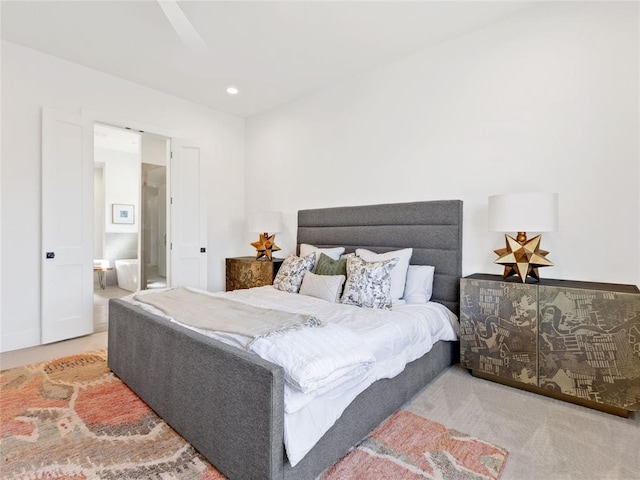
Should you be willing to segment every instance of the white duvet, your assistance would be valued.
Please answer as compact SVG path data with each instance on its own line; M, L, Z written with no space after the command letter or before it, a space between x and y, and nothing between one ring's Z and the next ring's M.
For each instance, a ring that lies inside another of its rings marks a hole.
M406 364L424 355L439 340L451 341L457 339L457 317L445 307L437 303L415 304L395 306L392 311L359 308L355 306L331 303L309 296L287 293L268 286L209 295L222 296L254 306L317 316L328 327L300 329L287 334L258 338L249 346L251 339L237 334L214 332L185 326L232 345L250 349L269 361L283 366L285 373L285 405L284 426L285 446L290 463L294 467L335 422L356 396L378 379L391 378L402 372ZM129 297L129 301L157 314L163 315L151 306L134 301ZM330 356L332 350L344 353L338 362ZM296 384L297 378L304 378L307 383L303 385ZM320 337L326 337L325 342L320 342Z
M301 328L285 333L260 337L250 342L249 349L264 359L283 367L285 380L285 389L290 396L292 392L299 392L303 394L311 393L327 387L334 387L356 376L362 375L372 367L375 361L374 355L356 334L348 328L340 325L329 323L322 327L312 328Z

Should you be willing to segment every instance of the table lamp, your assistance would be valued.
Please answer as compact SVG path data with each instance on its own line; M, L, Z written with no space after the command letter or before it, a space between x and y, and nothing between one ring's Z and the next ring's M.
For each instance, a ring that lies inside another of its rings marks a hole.
M248 230L252 232L260 232L259 240L250 244L256 249L256 259L260 259L265 256L267 260L272 260L272 252L281 250L275 243L275 233L281 231L282 227L282 217L281 212L257 212L249 215L248 220ZM269 232L272 232L270 236Z
M500 257L493 262L504 266L503 279L517 274L524 284L529 276L539 281L538 268L555 265L545 257L549 252L540 249L541 234L527 240L527 232L548 232L557 230L558 204L558 193L539 193L514 193L490 196L488 203L488 219L489 231L506 232L517 232L516 239L505 233L506 248L494 251Z

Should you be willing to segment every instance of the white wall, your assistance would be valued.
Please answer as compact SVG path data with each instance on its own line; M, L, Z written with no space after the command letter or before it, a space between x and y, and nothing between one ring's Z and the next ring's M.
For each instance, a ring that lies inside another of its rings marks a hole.
M156 127L158 132L178 132L183 136L209 141L204 157L210 159L202 173L210 186L208 193L208 283L211 290L222 290L224 278L224 257L239 254L238 247L245 240L240 228L244 214L243 167L244 151L244 122L241 118L221 113L163 93L10 43L3 41L1 65L2 73L1 95L2 135L1 215L2 219L2 288L0 301L2 334L0 350L5 351L40 344L40 313L41 135L41 108L45 106L77 113L90 110Z
M540 271L544 277L640 284L639 127L639 92L638 3L542 3L504 21L449 42L247 121L246 160L246 210L280 210L286 213L287 231L278 235L278 243L287 253L294 249L297 209L440 199L464 200L464 275L476 272L502 273L491 250L504 247L502 234L487 232L487 196L516 191L558 191L560 200L560 231L544 234L542 246L557 265Z
M159 165L167 165L167 155L168 143L166 138L148 134L141 134L141 145L142 159L143 163Z
M105 222L104 229L105 233L138 233L139 229L140 208L139 204L141 175L141 153L130 153L100 148L94 148L94 161L104 165L104 177L105 209L104 216ZM113 223L113 204L133 205L134 219L134 224L123 224Z

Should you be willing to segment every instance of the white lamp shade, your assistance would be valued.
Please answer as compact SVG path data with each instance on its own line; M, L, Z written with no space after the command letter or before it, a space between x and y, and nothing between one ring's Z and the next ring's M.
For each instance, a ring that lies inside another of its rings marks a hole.
M508 194L490 196L488 203L488 223L489 231L504 232L545 232L556 231L558 227L558 193L512 193Z
M247 228L249 232L268 233L276 233L282 231L282 216L281 212L256 212L248 215Z

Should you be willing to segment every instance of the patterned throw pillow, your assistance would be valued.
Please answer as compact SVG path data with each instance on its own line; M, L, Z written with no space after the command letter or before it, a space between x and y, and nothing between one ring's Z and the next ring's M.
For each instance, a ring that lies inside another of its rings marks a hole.
M283 262L274 280L273 285L275 289L291 293L298 293L301 284L306 271L312 270L315 264L315 252L305 257L300 257L293 255L289 255Z
M344 275L320 275L309 272L305 272L303 280L299 292L302 295L312 296L329 302L335 303L339 302L342 288L346 278Z
M342 275L346 276L346 268L347 260L346 258L338 260L335 260L328 256L323 253L320 253L320 257L316 265L315 273L318 275Z
M355 252L357 256L368 262L378 262L388 260L394 258L398 259L396 266L391 273L391 295L393 300L398 300L402 298L404 292L408 268L413 251L413 249L409 248L377 254L366 249L358 248Z
M397 258L385 261L377 262L366 262L360 258L355 256L347 257L347 278L341 302L367 308L390 309L392 305L391 290L391 272L393 268L398 262Z

